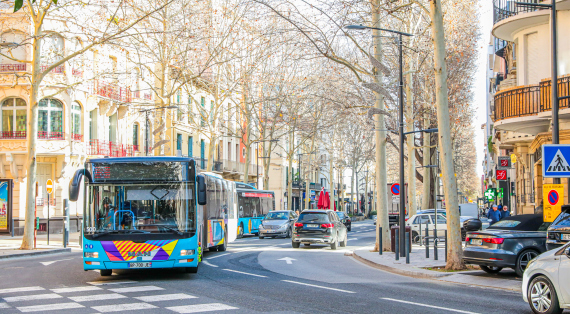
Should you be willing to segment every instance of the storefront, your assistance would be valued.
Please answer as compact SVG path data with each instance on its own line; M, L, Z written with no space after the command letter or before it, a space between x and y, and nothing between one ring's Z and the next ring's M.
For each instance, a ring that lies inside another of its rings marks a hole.
M0 232L2 233L6 232L10 232L10 228L12 213L13 196L12 195L12 179L0 179Z

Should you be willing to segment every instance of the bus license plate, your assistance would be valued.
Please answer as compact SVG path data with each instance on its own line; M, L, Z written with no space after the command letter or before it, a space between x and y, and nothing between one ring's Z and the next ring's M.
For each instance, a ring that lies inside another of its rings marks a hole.
M471 244L474 245L482 245L482 240L480 239L471 239Z
M570 241L570 234L562 234L562 240L569 241Z
M307 224L307 227L312 228L317 228L320 226L317 224Z
M134 263L129 263L129 268L150 268L152 264L151 262L138 262Z

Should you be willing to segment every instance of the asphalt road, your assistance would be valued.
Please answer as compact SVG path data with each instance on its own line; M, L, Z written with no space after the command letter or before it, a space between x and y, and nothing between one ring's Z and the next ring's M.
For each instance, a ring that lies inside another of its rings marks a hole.
M230 245L228 251L207 253L197 274L187 274L172 270L119 270L110 277L101 277L97 271L83 271L80 252L45 257L0 261L0 313L40 312L45 313L98 313L135 311L139 313L199 313L203 312L246 313L266 312L279 313L531 313L528 305L524 303L519 293L410 278L381 271L360 263L343 253L358 247L373 245L374 238L372 222L354 223L347 247L335 251L323 246L314 246L292 249L290 239L259 239L255 237L240 239Z

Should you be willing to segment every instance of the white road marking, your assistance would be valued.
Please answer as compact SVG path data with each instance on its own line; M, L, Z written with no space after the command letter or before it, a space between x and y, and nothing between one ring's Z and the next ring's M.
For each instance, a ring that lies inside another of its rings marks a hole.
M286 280L281 280L284 282L292 283L302 285L313 287L330 290L342 292L347 293L356 293L351 291L339 289L327 287L320 286L306 283L299 282Z
M6 308L10 308L10 306L6 303L0 303L0 309Z
M100 312L118 312L136 310L141 310L146 309L157 308L158 307L147 303L131 303L129 304L120 304L112 305L96 306L90 307L93 309Z
M223 254L217 255L203 259L206 260L214 259L216 258L232 254L230 253L225 253Z
M144 302L151 302L166 301L177 300L188 299L197 298L197 297L190 295L182 293L178 293L174 294L155 295L136 297L134 298Z
M3 289L0 289L0 294L4 294L18 292L25 292L32 291L45 290L44 288L37 286L32 286L28 287L12 288Z
M180 313L194 313L214 311L229 310L234 310L238 308L219 303L212 303L208 304L201 304L181 306L167 307L167 309Z
M60 310L69 309L80 308L84 308L84 306L78 303L66 303L46 304L38 305L22 307L17 307L18 310L22 312L36 312L40 311L44 312L45 311Z
M118 288L112 289L107 289L110 291L118 293L122 293L137 292L150 291L163 290L165 289L160 287L154 286L137 286L135 287Z
M104 285L123 284L128 284L137 283L137 281L125 280L111 280L107 281L102 281L86 282L89 284L98 286L99 285Z
M79 286L77 287L61 288L51 289L52 292L57 293L66 293L79 292L88 291L101 290L103 289L96 286Z
M75 258L67 258L69 259L64 259L51 261L45 262L39 262L45 266L47 266L57 262L62 261L71 260Z
M285 257L277 260L279 260L279 261L283 260L286 261L287 264L292 264L292 260L293 261L297 260L289 257Z
M460 313L471 314L479 314L479 313L454 309L447 308L438 306L428 305L420 303L413 302L395 299L389 298L382 298L380 299L396 302L414 305L430 308L438 309L443 310Z
M237 273L253 276L265 278L267 278L267 276L260 275L248 273L247 272L243 272L229 269L223 269L223 270Z
M209 266L214 267L219 267L216 265L212 264L207 261L203 260L202 263Z
M110 293L112 294L95 294L83 296L67 297L70 299L76 302L84 302L95 301L106 300L117 299L126 298L126 296L120 294L114 293Z
M358 240L358 238L349 238L346 240Z
M27 301L31 300L35 300L52 299L62 298L63 297L59 295L54 293L49 293L51 294L28 295L19 296L11 297L3 297L4 301L9 302Z

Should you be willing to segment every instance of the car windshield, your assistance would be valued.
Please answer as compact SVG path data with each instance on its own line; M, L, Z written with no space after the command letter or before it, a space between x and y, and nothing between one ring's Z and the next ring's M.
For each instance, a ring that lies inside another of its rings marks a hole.
M270 212L265 216L265 220L288 220L289 215L288 212Z
M307 213L301 213L298 220L300 222L329 222L328 215L325 213L320 213L311 212Z
M554 221L552 224L552 226L570 226L570 213L563 211L558 216Z
M195 207L193 195L193 185L185 183L170 183L168 184L137 184L109 185L93 184L88 186L88 198L85 210L85 234L134 233L175 233L181 235L186 232L195 231Z
M346 215L342 212L336 212L336 213L340 219L343 219L345 216Z

